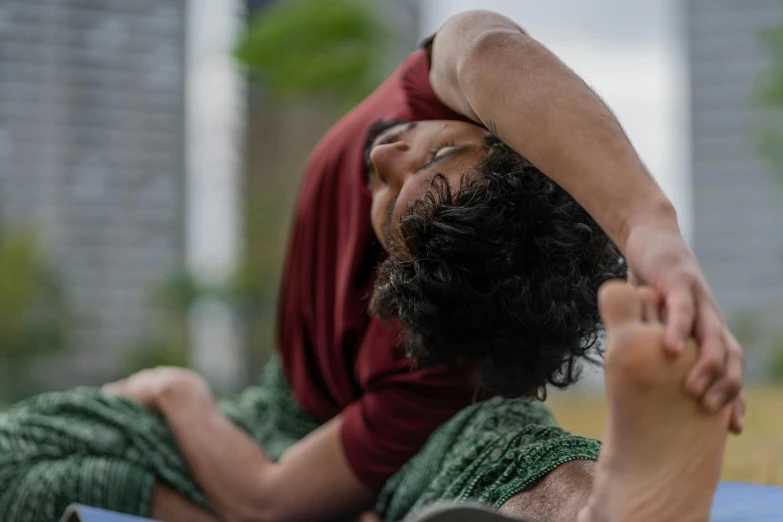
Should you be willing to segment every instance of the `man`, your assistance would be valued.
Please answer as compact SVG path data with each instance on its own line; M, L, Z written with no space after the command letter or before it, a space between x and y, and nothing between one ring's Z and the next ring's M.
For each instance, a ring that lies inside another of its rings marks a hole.
M496 399L467 408L439 430L416 457L391 482L378 505L384 520L401 520L403 511L428 513L425 506L445 500L478 500L508 516L530 522L620 522L707 521L725 447L730 410L727 406L715 415L704 411L683 392L683 384L696 359L697 346L691 342L680 358L667 357L662 348L664 332L659 295L647 288L639 289L615 280L604 285L601 291L601 314L606 326L608 342L605 364L608 417L601 454L596 465L584 458L591 451L584 440L563 433L521 400ZM510 519L489 516L486 511L449 509L432 522L502 522ZM571 462L559 462L558 447L570 445ZM362 522L378 521L376 515L364 515ZM544 468L552 470L544 475L534 475ZM498 412L504 422L498 423Z
M595 294L600 284L625 272L600 225L623 253L635 278L662 293L667 322L666 347L675 354L693 332L699 341L700 353L686 385L709 411L721 411L736 399L742 375L741 351L724 324L695 261L681 237L672 207L647 173L611 113L587 87L545 49L503 16L475 11L451 19L425 47L412 55L376 92L339 122L319 143L309 163L296 211L281 294L278 341L282 370L271 366L263 387L218 406L200 379L185 370L163 368L140 373L106 388L109 394L94 391L44 396L10 411L0 422L0 514L11 520L20 513L40 521L73 500L167 520L211 520L206 507L225 520L325 520L355 513L371 505L378 493L439 427L474 400L476 381L484 392L533 397L547 386L572 383L579 357L585 355L599 331ZM534 481L557 472L557 463L595 460L597 445L550 429L556 458L529 476ZM366 315L371 292L375 313L402 321L407 349L420 359L451 364L417 368L399 351L400 326ZM365 168L363 147L373 121L404 120L412 123L375 127ZM374 290L376 266L386 256L377 284Z

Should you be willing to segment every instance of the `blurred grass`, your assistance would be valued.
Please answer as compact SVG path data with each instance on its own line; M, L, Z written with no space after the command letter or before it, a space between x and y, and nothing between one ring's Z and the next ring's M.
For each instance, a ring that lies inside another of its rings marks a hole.
M723 469L723 479L727 480L768 484L783 486L783 388L754 388L745 391L747 406L745 430L742 436L730 438ZM559 422L566 429L576 434L601 439L606 413L604 398L598 395L565 395L551 398L548 402Z
M747 407L745 432L739 437L734 436L730 438L724 462L722 479L726 480L783 486L783 387L751 388L745 392ZM568 394L550 398L547 403L554 413L562 427L573 433L601 440L606 419L606 409L603 396L590 394L580 395ZM0 412L9 405L0 404Z

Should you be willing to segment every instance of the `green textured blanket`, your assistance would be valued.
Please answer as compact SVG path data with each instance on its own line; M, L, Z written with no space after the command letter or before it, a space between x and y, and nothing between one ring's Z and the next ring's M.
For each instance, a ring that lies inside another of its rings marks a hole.
M79 389L67 392L44 394L19 404L0 416L0 522L49 522L57 520L68 504L75 502L142 516L147 514L153 485L158 481L165 482L196 503L209 508L209 504L193 480L163 419L137 404L90 389ZM446 500L476 500L496 506L533 483L559 464L574 459L596 459L599 445L596 441L575 437L557 428L543 404L494 399L468 407L436 432L419 454L385 485L377 506L386 521L400 520L431 502ZM220 404L222 410L275 459L318 425L297 406L277 364L268 365L262 384Z
M21 403L0 415L0 522L51 522L57 520L68 505L75 502L141 516L147 515L153 487L156 481L165 482L193 501L208 508L209 504L189 473L170 431L162 418L134 402L111 396L94 389L78 389L67 392L43 394ZM267 451L271 458L276 459L289 447L319 425L304 414L294 401L277 364L272 362L266 368L262 384L221 403L221 409Z

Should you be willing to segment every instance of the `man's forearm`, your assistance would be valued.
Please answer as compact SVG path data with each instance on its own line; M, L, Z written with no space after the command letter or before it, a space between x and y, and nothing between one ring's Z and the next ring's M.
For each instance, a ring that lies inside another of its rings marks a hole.
M174 386L162 394L157 405L173 432L190 470L221 518L228 521L249 519L250 513L264 513L263 477L273 464L265 454L249 437L218 410L213 399L197 391L193 393L185 386Z
M478 118L492 131L570 193L596 220L623 252L630 232L639 222L677 229L676 215L672 205L649 174L614 115L590 88L547 49L525 34L509 30L489 31L474 40L457 65L457 75L465 98Z
M155 404L167 421L191 471L222 519L231 522L259 521L268 522L288 522L330 520L353 515L368 507L376 496L355 477L342 449L341 434L342 420L338 417L328 422L297 443L277 462L272 462L258 445L219 411L210 395L200 386L193 387L186 381L169 388L160 395Z

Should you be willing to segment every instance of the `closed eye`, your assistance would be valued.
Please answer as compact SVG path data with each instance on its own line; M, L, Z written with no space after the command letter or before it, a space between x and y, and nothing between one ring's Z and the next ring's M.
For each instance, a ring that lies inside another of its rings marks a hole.
M426 169L450 156L457 154L470 147L470 144L461 145L457 146L450 143L449 145L441 146L433 150L432 155L432 159L417 169L416 174Z
M437 158L442 155L448 153L448 152L456 147L452 145L453 146L447 146L439 148L433 157L433 158Z

